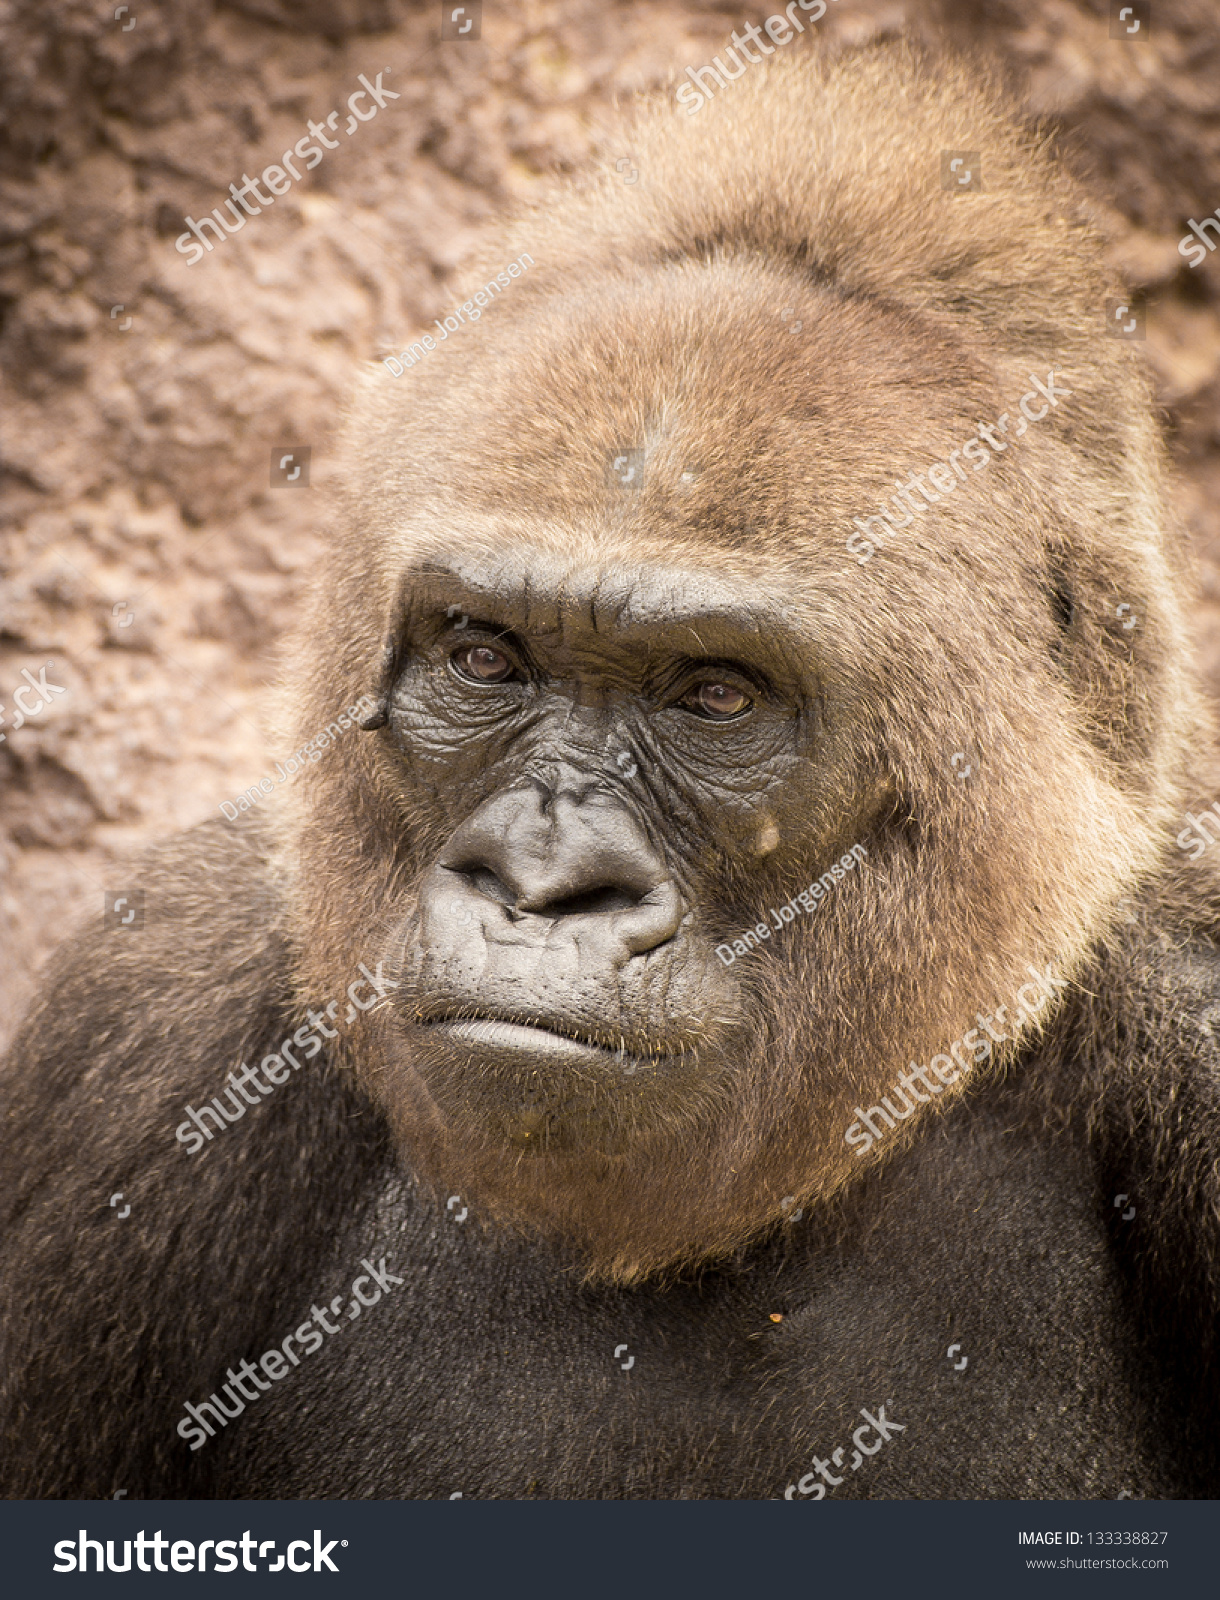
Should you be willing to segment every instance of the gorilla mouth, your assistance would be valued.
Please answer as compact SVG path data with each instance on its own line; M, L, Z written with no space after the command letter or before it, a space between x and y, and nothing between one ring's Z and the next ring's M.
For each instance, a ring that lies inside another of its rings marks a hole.
M669 1052L647 1049L628 1048L626 1040L613 1047L571 1026L537 1018L527 1022L517 1018L481 1013L457 1012L419 1020L420 1025L439 1033L455 1043L502 1052L546 1056L557 1064L594 1065L600 1070L614 1063L629 1073L642 1069L660 1067L668 1058Z
M666 1102L668 1121L674 1120L674 1092L689 1092L689 1069L697 1064L690 1047L659 1051L654 1040L595 1033L565 1019L548 1016L501 1014L468 1007L438 1008L430 1015L415 1015L418 1045L412 1059L439 1111L457 1127L479 1128L497 1144L504 1140L521 1152L621 1155L656 1124L658 1095Z

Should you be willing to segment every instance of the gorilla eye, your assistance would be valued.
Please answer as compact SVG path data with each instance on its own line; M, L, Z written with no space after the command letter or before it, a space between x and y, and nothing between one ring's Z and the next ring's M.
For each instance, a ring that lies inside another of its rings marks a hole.
M753 703L749 696L734 685L717 682L710 682L699 685L682 701L687 708L704 717L714 720L727 720L740 715Z
M514 671L513 663L504 653L488 645L479 644L468 646L454 653L451 663L457 675L464 679L482 684L497 684L506 681Z

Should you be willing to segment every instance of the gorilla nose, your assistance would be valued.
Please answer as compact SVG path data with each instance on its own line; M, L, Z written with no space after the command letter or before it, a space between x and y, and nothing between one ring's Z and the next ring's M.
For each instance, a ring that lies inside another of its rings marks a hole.
M455 835L442 855L439 865L464 877L472 895L502 904L510 922L520 925L530 915L553 923L576 917L597 919L601 931L615 935L634 954L644 953L671 939L681 923L681 898L665 867L632 817L618 804L563 794L553 797L538 786L499 795L479 809Z

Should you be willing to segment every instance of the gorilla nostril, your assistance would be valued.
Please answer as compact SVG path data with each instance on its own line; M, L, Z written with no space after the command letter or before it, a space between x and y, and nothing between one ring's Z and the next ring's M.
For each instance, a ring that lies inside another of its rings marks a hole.
M637 897L617 887L607 886L585 891L558 898L532 908L540 914L556 918L571 915L619 912L633 909L639 902Z
M505 906L511 921L527 913L554 919L576 915L609 914L633 910L640 904L641 896L620 885L609 883L592 888L556 893L541 885L533 886L526 884L516 890L487 865L458 869L479 895Z
M489 868L481 867L466 871L465 875L479 893L510 908L515 907L518 898L511 888L500 879L496 873Z

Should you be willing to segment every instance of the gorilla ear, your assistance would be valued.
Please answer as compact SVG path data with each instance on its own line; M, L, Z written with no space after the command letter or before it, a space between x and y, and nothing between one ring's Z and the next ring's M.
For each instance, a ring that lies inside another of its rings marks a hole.
M1061 632L1065 635L1069 633L1076 616L1076 607L1072 588L1064 563L1060 560L1056 560L1051 567L1049 594L1052 613Z
M1046 563L1043 578L1045 601L1054 629L1051 646L1054 657L1069 680L1073 680L1082 672L1089 678L1095 667L1083 659L1089 655L1090 621L1094 607L1094 582L1090 574L1082 570L1071 549L1065 545L1049 544L1044 545Z
M387 639L383 648L379 670L367 696L375 701L374 708L358 721L360 728L365 731L373 731L386 725L388 720L389 700L397 674L398 650L395 640L392 636Z

